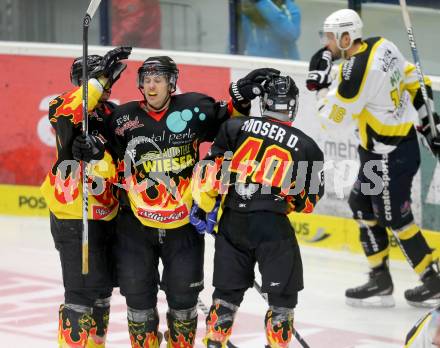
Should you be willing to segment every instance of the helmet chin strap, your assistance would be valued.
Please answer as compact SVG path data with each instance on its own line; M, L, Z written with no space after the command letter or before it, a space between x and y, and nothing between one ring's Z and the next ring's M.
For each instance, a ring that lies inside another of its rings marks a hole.
M345 60L347 59L346 51L350 49L351 48L353 44L353 41L350 36L350 43L348 47L344 48L341 47L341 42L339 41L343 38L342 37L337 40L337 41L336 40L338 49L340 49L341 53L341 58Z

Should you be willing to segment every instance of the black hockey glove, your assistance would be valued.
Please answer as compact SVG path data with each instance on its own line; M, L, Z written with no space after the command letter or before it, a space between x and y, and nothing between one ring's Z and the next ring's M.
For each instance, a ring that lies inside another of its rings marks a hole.
M108 52L104 55L102 60L100 64L90 73L90 78L98 78L102 76L108 79L107 85L103 87L107 88L111 87L119 78L122 73L126 68L126 64L119 62L122 60L128 58L131 52L132 47L118 47Z
M262 83L268 79L280 75L280 71L270 68L260 68L252 71L247 75L243 78L239 79L237 82L233 82L230 84L229 93L233 100L239 104L248 103L254 99L258 96L262 95L263 91Z
M429 148L440 161L440 119L439 115L435 112L433 112L433 116L437 131L437 137L432 137L429 119L427 115L421 119L422 125L416 128L424 137Z
M311 91L319 91L320 89L327 88L331 83L331 79L330 75L332 66L332 52L324 47L316 52L312 57L309 64L309 72L306 80L306 84L307 88Z
M105 149L104 142L101 138L96 136L90 135L79 135L74 139L72 147L72 152L74 159L79 160L86 162L90 162L92 160L99 160L103 158Z

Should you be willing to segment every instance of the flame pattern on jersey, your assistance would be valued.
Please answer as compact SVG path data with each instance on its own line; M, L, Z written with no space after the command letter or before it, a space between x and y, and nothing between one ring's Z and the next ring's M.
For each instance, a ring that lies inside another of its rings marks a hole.
M82 108L81 99L82 95L80 87L79 87L71 92L62 95L54 99L50 102L49 107L54 109L54 113L50 120L52 122L56 122L61 117L67 117L75 125L82 123L82 116L83 112Z
M41 190L50 210L58 219L82 219L82 181L81 168L73 158L72 151L72 145L74 138L81 134L82 108L82 87L78 87L60 96L51 101L49 111L49 120L55 131L57 152L57 159L42 185ZM89 219L98 220L112 220L116 214L119 205L112 186L117 180L116 169L111 153L107 149L102 160L89 166ZM88 109L94 113L89 114L89 131L100 136L106 132L105 117L109 118L112 111L113 104L105 102L101 104L99 109L95 109L102 92L102 88L96 80L93 79L89 81Z
M147 226L159 228L176 228L189 223L189 213L192 204L191 181L194 164L199 160L199 143L213 140L222 122L229 118L230 112L226 103L217 102L211 97L197 93L186 93L172 96L167 110L158 116L148 112L143 102L136 101L119 106L112 115L110 130L112 138L112 145L118 156L118 172L121 186L127 191L127 195L131 209L140 222ZM128 162L122 164L124 160Z

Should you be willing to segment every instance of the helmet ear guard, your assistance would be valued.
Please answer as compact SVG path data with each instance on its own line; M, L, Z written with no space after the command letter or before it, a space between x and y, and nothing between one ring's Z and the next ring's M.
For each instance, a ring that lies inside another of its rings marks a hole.
M286 122L293 122L296 116L298 108L299 91L293 79L289 76L276 76L265 81L264 86L264 92L260 102L263 117L270 117Z
M143 85L144 77L148 75L153 76L165 76L168 80L170 87L170 92L173 93L176 89L176 87L179 71L176 64L173 59L167 56L159 56L155 57L150 57L146 59L142 65L138 70L137 80L137 84L139 89L143 89Z

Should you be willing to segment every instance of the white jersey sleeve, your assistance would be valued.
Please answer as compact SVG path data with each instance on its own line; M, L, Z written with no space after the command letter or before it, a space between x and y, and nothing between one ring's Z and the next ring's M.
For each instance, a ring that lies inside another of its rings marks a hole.
M438 331L440 328L440 308L432 311L427 314L416 323L407 335L404 348L430 348L434 347L433 342L434 336L439 334Z
M372 38L364 41L358 52L349 59L339 65L336 79L332 83L326 96L319 98L318 103L318 114L325 128L329 128L329 125L345 127L353 123L361 145L364 149L378 153L388 153L395 149L396 145L406 137L413 135L413 122L415 118L415 111L411 103L411 96L406 89L406 80L405 69L407 62L394 44L383 38Z

